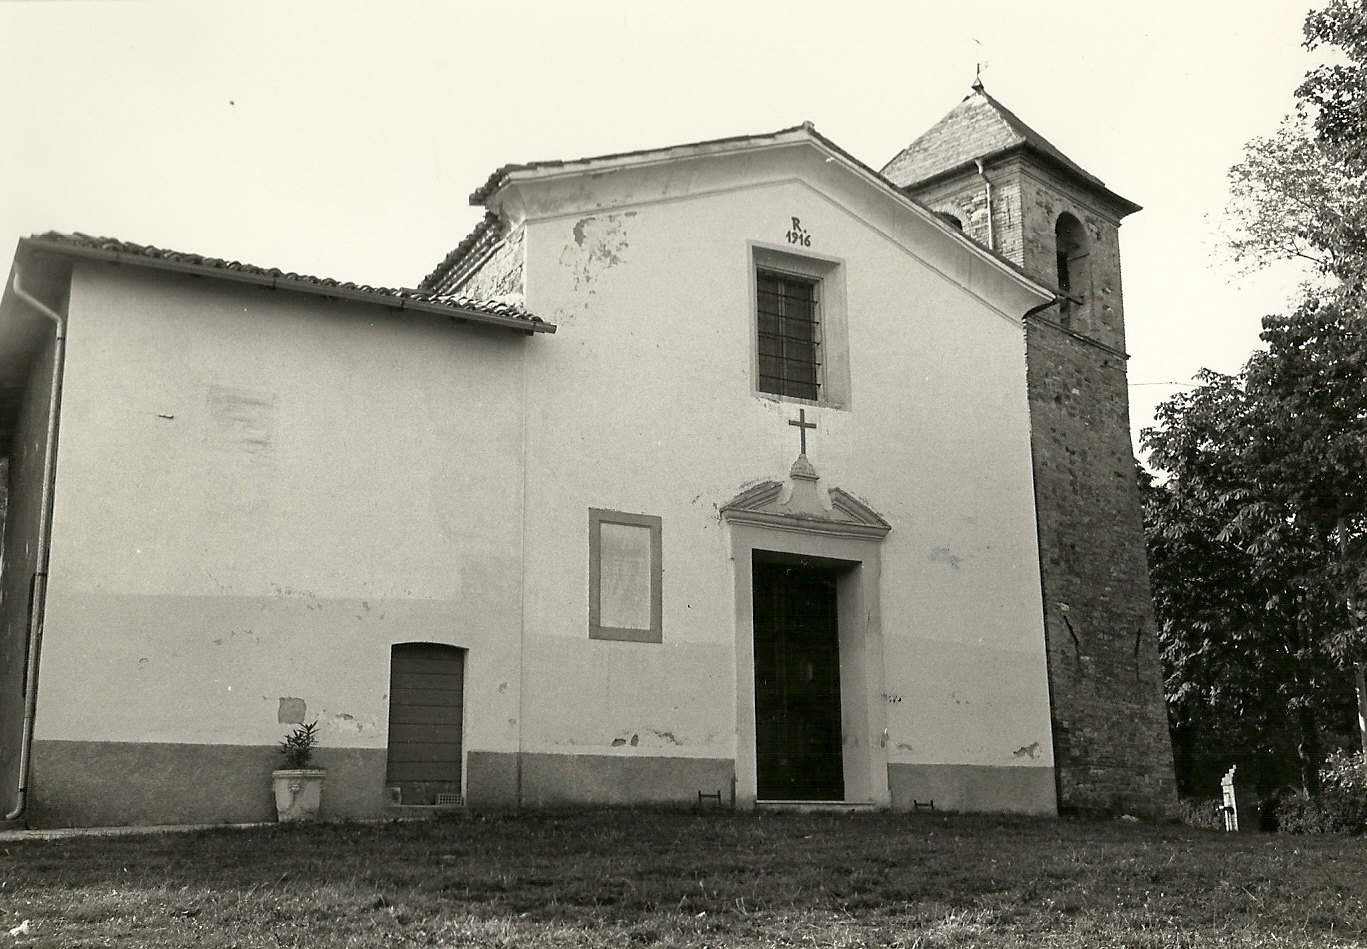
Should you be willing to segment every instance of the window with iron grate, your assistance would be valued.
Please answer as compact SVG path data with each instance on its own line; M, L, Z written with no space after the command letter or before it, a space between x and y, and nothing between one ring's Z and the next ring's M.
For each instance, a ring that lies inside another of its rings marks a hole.
M820 398L822 352L819 280L765 269L756 269L758 352L758 389L763 392L814 401Z

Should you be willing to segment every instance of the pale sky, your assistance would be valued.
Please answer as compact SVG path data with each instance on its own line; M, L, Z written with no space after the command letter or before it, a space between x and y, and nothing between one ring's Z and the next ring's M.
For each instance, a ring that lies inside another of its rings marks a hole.
M1234 372L1256 345L1260 316L1285 309L1298 277L1289 268L1243 276L1218 252L1226 173L1250 136L1272 133L1313 57L1299 48L1306 3L1295 0L1145 0L1135 4L1087 0L978 0L974 2L596 2L191 2L0 0L0 247L8 258L18 237L50 230L76 231L375 285L414 286L482 216L466 198L501 163L578 157L775 130L805 121L876 169L967 95L978 60L988 92L1115 191L1145 207L1121 226L1133 427L1150 424L1152 407L1203 366Z

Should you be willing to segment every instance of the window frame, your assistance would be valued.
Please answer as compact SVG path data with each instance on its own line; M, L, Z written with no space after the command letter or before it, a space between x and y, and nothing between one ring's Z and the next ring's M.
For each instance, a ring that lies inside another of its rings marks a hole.
M747 264L748 270L751 392L756 398L789 403L847 409L851 403L846 297L845 262L839 258L795 253L784 247L751 241L748 246ZM814 399L765 391L760 388L759 357L759 274L761 270L813 283L818 316L817 397Z
M635 514L605 509L589 508L589 560L588 564L589 638L595 640L649 643L662 644L662 518L658 516ZM649 629L605 626L601 622L601 527L603 523L648 528L650 532L650 625Z

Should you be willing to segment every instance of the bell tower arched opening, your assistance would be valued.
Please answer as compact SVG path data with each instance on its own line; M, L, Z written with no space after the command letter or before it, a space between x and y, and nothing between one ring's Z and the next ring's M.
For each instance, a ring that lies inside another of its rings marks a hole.
M1061 315L1066 323L1083 311L1090 301L1091 279L1089 263L1090 251L1089 242L1084 228L1079 220L1070 213L1064 212L1058 217L1055 227L1057 273L1058 285L1064 296L1061 306Z

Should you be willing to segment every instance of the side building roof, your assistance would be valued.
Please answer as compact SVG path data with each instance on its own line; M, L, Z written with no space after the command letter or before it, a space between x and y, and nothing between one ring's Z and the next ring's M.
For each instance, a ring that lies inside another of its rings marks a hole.
M183 273L384 306L398 310L408 310L443 315L463 321L531 333L554 333L556 327L517 305L419 289L383 288L290 272L118 240L75 233L50 232L20 240L20 254L37 253L131 265L167 272Z

